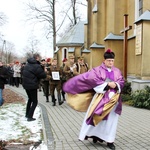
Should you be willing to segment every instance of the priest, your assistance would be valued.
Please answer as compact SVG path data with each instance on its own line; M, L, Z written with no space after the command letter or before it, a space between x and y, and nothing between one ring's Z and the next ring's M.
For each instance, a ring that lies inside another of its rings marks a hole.
M124 79L120 70L114 66L115 57L115 53L112 50L108 49L104 54L104 60L100 66L96 67L85 73L76 76L72 78L65 83L63 87L63 90L70 95L71 93L73 96L82 94L92 90L94 90L95 94L91 97L91 102L90 102L88 107L86 113L80 132L79 136L79 140L84 141L82 140L86 140L91 137L94 143L98 142L102 142L105 141L110 149L115 150L115 146L114 143L116 134L118 119L119 115L121 115L122 108L122 104L120 94L122 89L124 85ZM81 101L80 97L76 101ZM71 98L70 101L74 102ZM84 100L84 98L81 99ZM86 104L86 99L85 102ZM77 103L75 102L76 105Z

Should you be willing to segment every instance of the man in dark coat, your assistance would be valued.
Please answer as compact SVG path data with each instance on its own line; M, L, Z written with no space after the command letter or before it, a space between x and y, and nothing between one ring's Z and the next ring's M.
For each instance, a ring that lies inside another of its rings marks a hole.
M8 76L7 68L4 67L2 62L0 60L0 106L2 106L4 101L3 96L3 92L2 94L4 87L4 86L7 80Z
M14 77L13 76L14 72L13 67L14 63L10 63L8 67L7 66L8 74L8 83L10 86L14 86Z
M26 113L27 121L33 121L36 119L32 117L34 116L33 115L36 107L38 103L38 95L37 90L39 87L39 83L40 79L46 78L46 74L42 68L39 61L40 59L40 58L39 54L34 54L32 58L27 59L27 63L24 67L23 74L23 82L22 84L24 88L26 91L28 98L28 100L26 108Z

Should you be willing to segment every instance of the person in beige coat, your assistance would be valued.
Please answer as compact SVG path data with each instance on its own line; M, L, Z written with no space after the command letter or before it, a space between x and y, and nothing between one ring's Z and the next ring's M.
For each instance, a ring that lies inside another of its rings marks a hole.
M77 67L75 62L75 58L74 55L69 55L69 58L67 62L64 67L63 71L66 75L66 80L68 80L73 77L79 74L77 71Z
M61 105L63 104L63 101L61 99L61 85L62 71L61 67L57 64L57 58L53 58L51 62L50 71L49 69L50 84L50 92L52 99L52 101L53 105L51 106L55 106L56 105L56 101L55 97L56 99L55 92L55 88L57 91L58 104Z
M13 67L14 73L13 75L16 88L17 87L19 87L20 80L21 74L21 66L19 62L20 61L16 61Z
M78 61L76 64L77 68L77 72L80 74L81 74L88 71L88 64L84 62L84 58L85 57L81 56L76 57L78 58L77 62Z

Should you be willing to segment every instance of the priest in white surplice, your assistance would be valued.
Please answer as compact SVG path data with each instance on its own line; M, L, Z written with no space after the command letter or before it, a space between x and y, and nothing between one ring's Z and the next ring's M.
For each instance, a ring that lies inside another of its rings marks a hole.
M121 114L122 108L122 104L120 94L122 89L124 85L124 80L120 70L118 68L114 67L114 62L115 54L109 48L104 54L104 60L102 64L86 73L84 73L73 78L66 82L66 83L63 88L64 89L66 93L70 93L74 95L85 92L89 90L94 89L95 93L89 106L83 122L79 136L79 140L87 140L88 138L92 138L94 143L99 142L103 142L103 141L107 142L107 145L110 149L115 150L115 146L114 143L115 139L118 120L119 115Z

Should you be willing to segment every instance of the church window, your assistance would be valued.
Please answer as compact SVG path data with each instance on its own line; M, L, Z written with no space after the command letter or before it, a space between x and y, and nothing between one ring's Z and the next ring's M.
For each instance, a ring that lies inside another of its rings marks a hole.
M143 12L143 0L139 0L139 17Z
M139 16L143 14L143 0L135 0L135 19L136 21L139 17Z
M93 13L96 13L98 11L97 0L94 0L94 6L92 10Z
M135 22L140 16L141 15L143 14L143 0L135 0ZM134 35L136 35L136 28L137 28L135 23L134 31Z
M63 48L62 51L62 60L65 58L67 58L67 52L68 52L67 48Z

